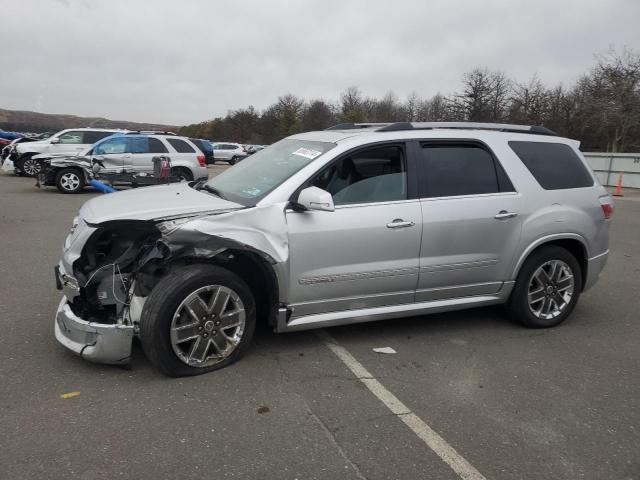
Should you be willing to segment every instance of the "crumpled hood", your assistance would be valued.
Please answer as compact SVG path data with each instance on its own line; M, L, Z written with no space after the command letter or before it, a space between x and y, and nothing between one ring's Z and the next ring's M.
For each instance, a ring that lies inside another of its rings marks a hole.
M116 220L151 220L166 217L238 209L244 208L242 205L222 199L210 193L193 189L185 182L179 183L138 188L104 195L87 201L80 210L80 215L87 223L96 224Z

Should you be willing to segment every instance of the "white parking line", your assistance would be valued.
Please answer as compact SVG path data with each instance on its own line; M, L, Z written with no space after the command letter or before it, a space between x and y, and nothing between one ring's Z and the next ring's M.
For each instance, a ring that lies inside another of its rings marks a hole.
M343 347L325 331L317 329L316 334L325 344L382 403L407 426L463 480L486 480L484 476L466 460L450 445L427 424L415 414L392 393L368 372L364 366L360 363Z

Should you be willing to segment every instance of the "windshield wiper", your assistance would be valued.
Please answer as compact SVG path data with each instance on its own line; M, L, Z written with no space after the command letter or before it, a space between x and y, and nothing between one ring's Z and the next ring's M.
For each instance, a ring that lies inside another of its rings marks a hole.
M204 190L217 196L221 198L222 199L227 200L227 198L222 194L220 190L207 184L205 184L198 187L197 190Z

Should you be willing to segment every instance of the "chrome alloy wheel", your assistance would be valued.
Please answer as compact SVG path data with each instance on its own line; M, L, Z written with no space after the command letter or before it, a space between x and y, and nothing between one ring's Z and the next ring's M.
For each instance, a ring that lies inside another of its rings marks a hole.
M79 187L80 183L80 178L76 173L68 172L60 177L60 184L62 188L68 191L73 191Z
M41 170L41 165L39 161L29 158L24 161L22 165L22 169L27 175L32 176L36 176Z
M566 263L560 260L550 260L541 265L533 274L529 281L528 292L528 302L530 310L535 317L545 320L553 319L562 313L567 307L571 301L574 291L574 279L572 270Z
M230 356L242 339L245 327L245 307L239 295L233 290L227 287L219 285L209 285L200 288L189 295L181 302L173 316L170 328L170 340L173 351L181 361L192 367L208 367L222 361Z

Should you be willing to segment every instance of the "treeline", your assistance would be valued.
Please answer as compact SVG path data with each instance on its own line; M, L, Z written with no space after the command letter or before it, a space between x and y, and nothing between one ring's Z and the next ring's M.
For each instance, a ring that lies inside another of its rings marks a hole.
M640 54L626 48L621 54L613 51L598 58L597 63L572 86L546 86L535 74L527 83L520 83L509 78L504 73L477 67L463 75L459 92L444 95L439 93L428 99L422 99L414 92L402 101L391 91L382 98L367 97L356 87L351 87L342 92L338 101L332 103L322 99L306 101L292 94L285 94L262 112L252 107L230 111L227 116L180 128L180 134L195 137L255 144L270 144L286 136L304 131L324 129L338 123L361 122L450 121L495 122L546 126L561 135L580 140L583 150L619 152L640 150Z

